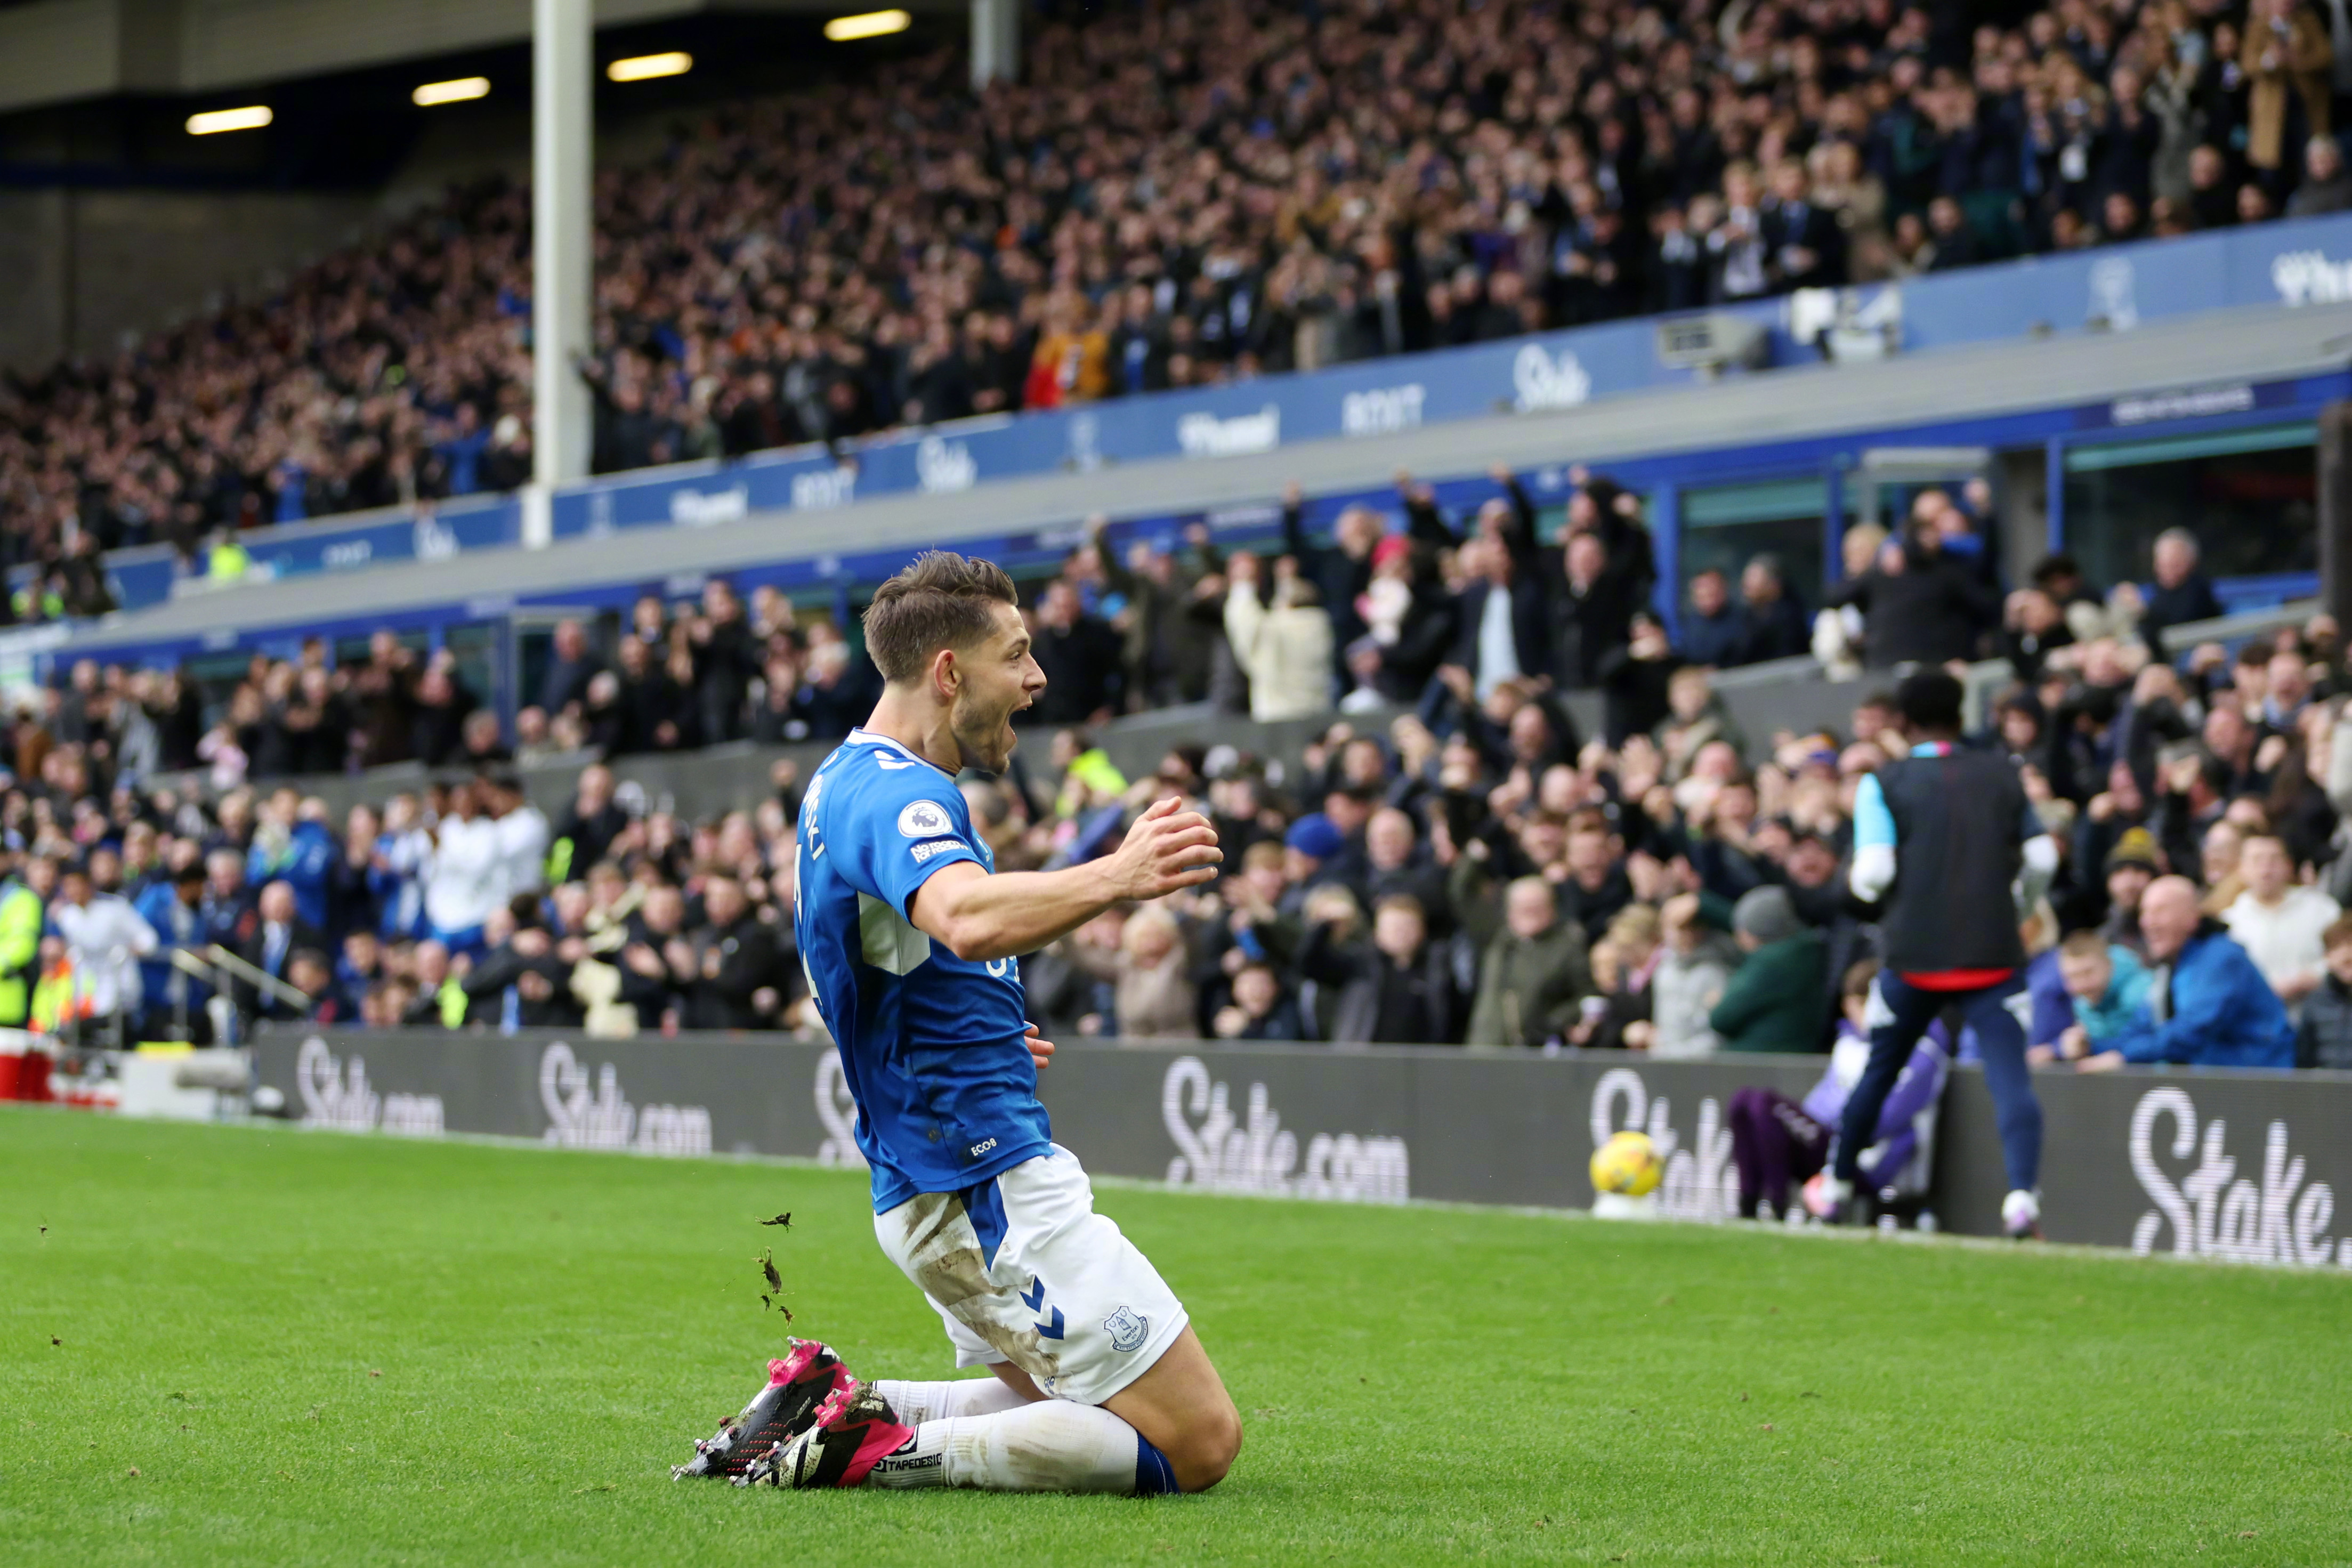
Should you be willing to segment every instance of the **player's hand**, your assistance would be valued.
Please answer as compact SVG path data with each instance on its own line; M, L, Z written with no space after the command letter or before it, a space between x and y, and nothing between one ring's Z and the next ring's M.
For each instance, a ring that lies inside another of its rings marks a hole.
M1055 1049L1054 1043L1040 1037L1038 1026L1034 1022L1024 1020L1024 1035L1034 1067L1040 1070L1049 1067Z
M1121 900L1146 900L1212 880L1223 858L1214 829L1201 813L1181 810L1181 797L1171 795L1152 804L1134 821L1107 869Z

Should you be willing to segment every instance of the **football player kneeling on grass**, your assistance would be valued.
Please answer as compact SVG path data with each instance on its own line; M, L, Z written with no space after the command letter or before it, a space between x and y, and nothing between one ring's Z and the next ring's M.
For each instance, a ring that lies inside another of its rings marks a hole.
M824 1345L796 1341L751 1405L677 1472L795 1488L953 1486L1001 1490L1150 1493L1202 1489L1223 1479L1242 1442L1238 1415L1181 1303L1143 1254L1094 1205L1077 1157L1053 1142L1035 1073L1052 1049L1025 1021L1018 960L1122 902L1147 900L1210 880L1222 856L1208 821L1172 796L1149 805L1110 853L1060 871L998 874L954 777L965 766L1003 772L1015 745L1010 719L1045 687L1008 576L993 564L933 552L884 584L865 616L867 647L887 684L872 717L816 770L799 823L796 933L812 987L856 1105L856 1141L871 1167L877 1240L939 1313L962 1367L987 1366L988 1380L857 1382Z

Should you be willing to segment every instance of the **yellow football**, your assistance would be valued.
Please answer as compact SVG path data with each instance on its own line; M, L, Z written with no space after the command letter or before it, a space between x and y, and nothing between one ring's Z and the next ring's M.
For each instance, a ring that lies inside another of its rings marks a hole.
M1593 1152L1590 1165L1591 1181L1596 1192L1634 1196L1645 1195L1657 1189L1664 1169L1651 1138L1637 1131L1623 1131L1616 1133Z

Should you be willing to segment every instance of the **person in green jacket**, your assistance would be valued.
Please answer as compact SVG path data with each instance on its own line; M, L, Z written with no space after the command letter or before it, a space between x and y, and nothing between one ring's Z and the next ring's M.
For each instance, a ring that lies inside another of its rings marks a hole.
M1559 920L1553 887L1540 876L1525 876L1509 882L1505 894L1505 926L1486 947L1465 1043L1475 1047L1539 1047L1574 1025L1578 1000L1592 991L1587 943L1580 924Z
M1827 1023L1826 947L1821 932L1802 923L1785 888L1768 886L1750 890L1733 907L1731 922L1734 937L1746 955L1710 1015L1710 1024L1724 1051L1813 1053L1823 1048Z
M0 886L0 1027L26 1027L33 986L37 977L39 944L45 920L45 900L12 872Z
M36 575L28 585L16 592L11 600L16 619L26 622L50 622L65 618L66 613L65 600L58 586L58 579L52 574Z
M242 578L250 568L250 555L237 541L233 531L224 528L215 532L207 556L206 575L215 582L230 582Z

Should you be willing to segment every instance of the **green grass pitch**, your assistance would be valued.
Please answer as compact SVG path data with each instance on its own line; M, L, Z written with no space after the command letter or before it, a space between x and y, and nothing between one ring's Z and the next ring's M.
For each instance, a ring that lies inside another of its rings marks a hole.
M1106 1188L1100 1201L1171 1279L1243 1408L1247 1445L1231 1479L1211 1495L1148 1500L954 1493L791 1495L669 1481L666 1470L748 1396L787 1331L759 1301L757 1255L772 1246L799 1331L829 1339L866 1375L951 1376L938 1321L877 1251L860 1175L764 1163L687 1162L300 1132L110 1122L86 1115L0 1112L0 1563L659 1563L712 1562L1029 1565L1131 1562L2315 1563L2352 1560L2352 1278L1940 1244L1913 1245L1436 1208L1372 1209ZM789 1232L753 1222L788 1208Z

